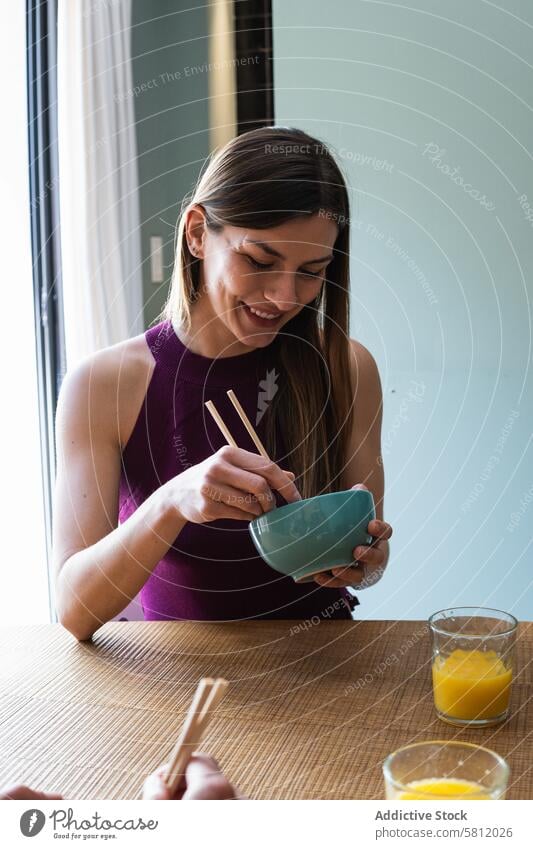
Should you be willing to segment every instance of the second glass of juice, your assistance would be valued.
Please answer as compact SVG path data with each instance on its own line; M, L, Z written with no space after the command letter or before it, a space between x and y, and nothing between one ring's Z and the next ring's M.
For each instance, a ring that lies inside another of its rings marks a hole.
M385 799L390 800L493 800L505 798L509 777L509 767L505 760L494 751L473 744L456 741L432 740L407 745L388 755L383 765L385 784Z
M514 666L517 621L514 616L505 612L488 608L464 607L439 611L431 616L428 621L432 636L433 657L432 672L434 703L439 718L453 725L486 726L502 722L508 715L511 688Z

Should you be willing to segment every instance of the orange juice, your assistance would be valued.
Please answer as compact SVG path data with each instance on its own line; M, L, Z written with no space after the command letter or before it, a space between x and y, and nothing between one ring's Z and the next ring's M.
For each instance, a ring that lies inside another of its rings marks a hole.
M401 793L397 798L401 800L421 800L426 799L430 794L433 799L475 799L490 800L487 790L477 783L461 779L447 778L440 779L436 778L431 778L410 782L407 786L407 790Z
M433 687L435 706L440 713L450 717L465 720L485 720L498 717L506 712L509 702L512 670L508 669L496 651L490 651L456 649L446 657L437 655L432 666Z

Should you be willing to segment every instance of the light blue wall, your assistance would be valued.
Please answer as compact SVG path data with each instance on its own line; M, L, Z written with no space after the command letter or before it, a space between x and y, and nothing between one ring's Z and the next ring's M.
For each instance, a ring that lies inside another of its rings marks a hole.
M371 618L423 618L440 607L469 604L501 607L533 620L533 550L531 544L533 517L533 379L531 365L531 313L533 265L533 6L526 0L501 0L499 9L480 0L411 0L408 7L396 2L306 0L304 25L301 2L273 0L276 123L302 127L335 147L352 190L352 335L362 341L378 360L384 391L383 449L386 479L385 517L394 527L390 569L380 585L360 593L359 616Z

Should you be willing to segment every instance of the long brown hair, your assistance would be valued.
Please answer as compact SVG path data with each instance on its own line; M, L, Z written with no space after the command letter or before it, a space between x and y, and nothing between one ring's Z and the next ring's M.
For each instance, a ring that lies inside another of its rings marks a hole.
M296 483L303 497L341 490L340 477L348 457L348 439L352 429L354 392L350 359L349 325L349 199L344 178L328 147L322 142L299 129L271 126L253 130L236 137L211 156L193 191L184 199L177 225L175 261L170 293L162 315L176 326L190 329L191 307L199 292L199 261L190 253L184 230L186 209L193 204L200 204L205 212L207 227L219 232L225 225L266 229L305 215L318 213L334 220L339 230L325 281L318 296L283 327L270 346L280 377L280 386L266 413L266 447L270 457L283 465L282 458L277 458L276 421L284 438L290 465L296 473Z

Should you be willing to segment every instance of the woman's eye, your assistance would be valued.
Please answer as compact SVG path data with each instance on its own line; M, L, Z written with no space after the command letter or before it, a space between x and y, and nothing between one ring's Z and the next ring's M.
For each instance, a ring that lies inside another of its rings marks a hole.
M262 270L268 269L273 267L273 263L262 263L260 262L250 255L245 255L247 260L255 269ZM305 270L301 272L303 276L316 279L321 278L324 272L324 268L318 272L305 271Z
M317 278L321 278L323 274L323 270L319 272L303 271L302 274L307 277Z
M266 269L272 267L271 264L266 263L268 264L261 263L256 260L252 257L248 255L246 255L248 260L253 267L259 269Z

